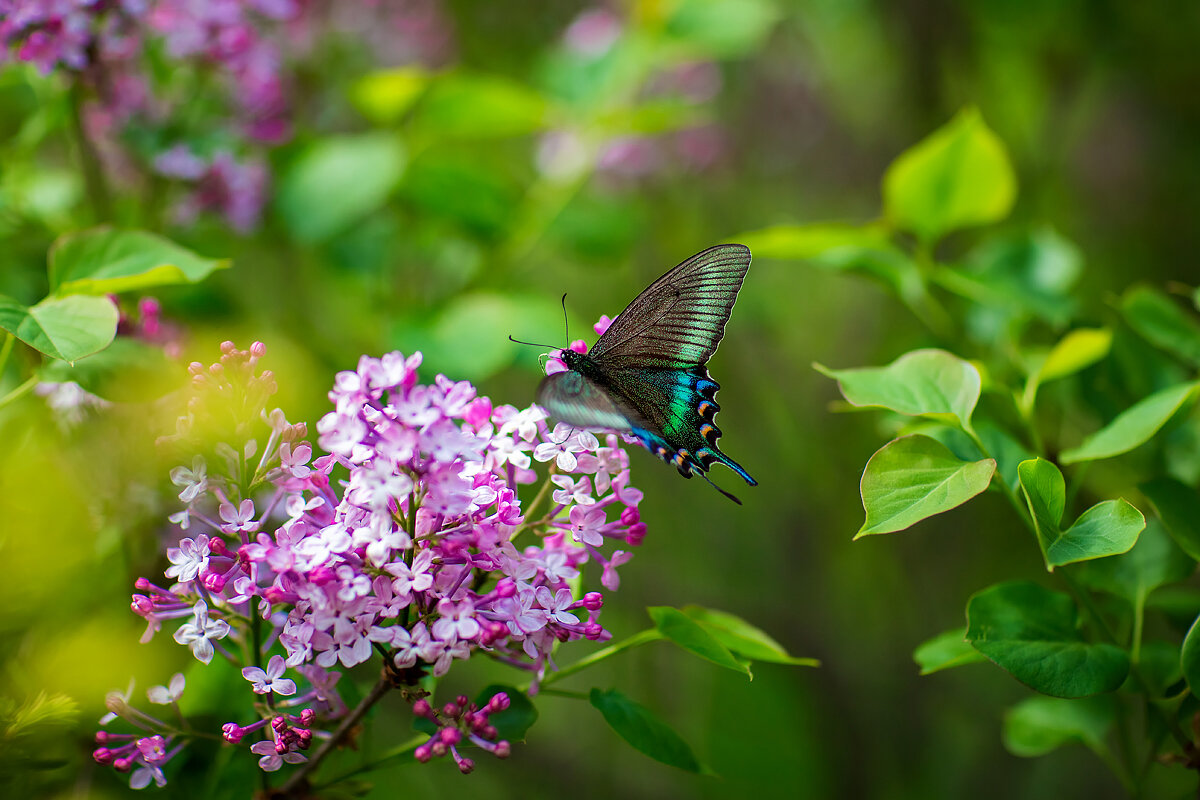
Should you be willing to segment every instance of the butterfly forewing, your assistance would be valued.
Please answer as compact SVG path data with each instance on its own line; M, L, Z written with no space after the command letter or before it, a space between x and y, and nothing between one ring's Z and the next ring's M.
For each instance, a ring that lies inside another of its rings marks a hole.
M617 396L606 391L578 372L568 371L547 376L538 388L538 403L556 418L584 428L603 428L619 431L630 431L636 426L645 424L636 412L619 404Z
M688 259L658 279L630 303L593 347L589 355L612 369L624 367L674 369L687 369L703 365L716 350L751 260L750 251L744 245L726 244L710 248Z

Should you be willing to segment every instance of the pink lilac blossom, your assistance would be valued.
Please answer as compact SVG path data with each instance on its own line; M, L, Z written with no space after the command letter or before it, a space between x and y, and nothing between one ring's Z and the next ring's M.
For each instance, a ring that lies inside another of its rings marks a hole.
M319 726L347 713L334 685L343 669L378 658L398 686L416 687L421 676L442 677L460 660L486 656L528 673L531 695L554 662L559 643L611 638L599 621L603 596L580 589L589 562L598 565L590 579L615 587L617 568L646 533L637 508L642 493L629 486L628 460L615 435L601 443L591 432L548 426L542 409L495 405L469 384L438 375L430 385L418 382L421 354L361 358L355 370L338 373L329 397L333 408L316 424L322 454L314 459L305 424L290 425L280 410L266 411L275 377L256 368L266 349L258 342L245 352L225 342L218 364L190 366L196 393L169 444L196 447L197 431L229 436L209 452L170 472L186 511L171 518L178 526L177 545L167 549L166 584L139 579L131 608L148 622L144 642L165 625L177 625L174 637L205 664L219 656L235 663L247 652L256 653L256 663L241 664L247 692L274 698L275 708L248 726L232 721L222 726L226 741L247 744L265 772L301 761ZM436 712L417 692L413 712L436 723L437 730L415 753L419 761L450 754L463 772L474 766L456 748L465 739L501 758L510 752L487 719L510 702L502 692L479 706L461 698ZM141 766L137 783L159 782L163 758L106 753L104 763ZM246 438L246 419L229 423L228 407L250 408L266 430L265 444ZM155 731L125 705L122 717ZM540 478L532 463L547 463L550 475ZM300 710L300 717L278 714L283 707ZM172 683L172 701L183 688Z

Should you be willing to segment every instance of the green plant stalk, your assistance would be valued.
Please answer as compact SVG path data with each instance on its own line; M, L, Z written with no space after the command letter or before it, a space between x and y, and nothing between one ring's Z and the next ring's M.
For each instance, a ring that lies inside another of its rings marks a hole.
M22 397L34 388L38 382L38 377L34 375L2 397L0 397L0 409Z
M313 789L324 789L350 779L358 775L379 769L394 760L413 751L421 744L427 740L428 736L424 734L418 734L411 739L389 750L385 755L357 767L319 784L314 785Z
M15 344L16 338L12 332L6 332L5 341L0 347L0 377L1 379L9 358Z
M546 676L539 686L543 688L548 686L598 663L625 650L651 642L663 639L661 632L656 628L649 628L638 633L625 640L602 649L556 672ZM528 692L531 684L527 684L522 691Z
M96 151L86 133L82 117L83 89L81 80L78 76L74 81L69 92L69 99L71 126L78 150L87 195L97 222L103 223L112 221L112 205L106 179Z

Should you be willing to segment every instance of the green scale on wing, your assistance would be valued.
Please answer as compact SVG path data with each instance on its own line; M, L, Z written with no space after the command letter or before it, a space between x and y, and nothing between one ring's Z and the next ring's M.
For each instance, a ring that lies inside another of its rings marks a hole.
M757 483L741 466L720 451L716 443L721 433L714 420L719 407L714 398L719 386L709 375L706 366L719 343L751 259L749 250L740 244L714 246L687 260L656 280L627 307L586 355L564 350L560 355L569 370L547 376L539 387L538 400L552 416L575 425L627 432L637 437L651 452L675 466L685 478L697 473L710 482L706 474L713 462L723 463L752 485ZM717 488L737 503L737 497Z

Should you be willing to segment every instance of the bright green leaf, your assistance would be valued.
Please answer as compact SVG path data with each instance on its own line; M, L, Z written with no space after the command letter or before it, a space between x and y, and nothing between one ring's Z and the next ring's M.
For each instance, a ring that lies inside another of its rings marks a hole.
M1200 561L1200 495L1196 490L1170 477L1160 477L1144 484L1139 487L1150 501L1164 525L1175 541L1192 559Z
M1185 579L1194 571L1196 563L1174 543L1159 520L1150 520L1133 548L1124 554L1094 560L1082 565L1076 573L1082 583L1094 589L1121 596L1133 603L1143 602L1157 587Z
M163 237L143 231L97 228L60 237L51 248L48 259L51 286L57 295L80 294L99 295L139 290L157 286L199 282L216 270L230 267L229 260L205 258Z
M1058 697L1081 697L1117 690L1129 672L1129 657L1123 650L1108 644L1091 644L1084 641L1078 629L1076 608L1070 597L1025 580L997 584L972 596L967 607L967 638L975 648L1018 680L1038 692Z
M1037 373L1040 384L1073 374L1103 359L1110 351L1112 340L1112 331L1105 328L1097 329L1078 329L1070 332L1053 347Z
M482 709L492 697L502 692L506 694L509 700L509 705L507 709L490 714L488 722L498 730L497 740L524 741L527 731L537 720L538 712L526 694L513 687L500 684L492 684L478 693L475 701Z
M773 663L816 667L820 665L818 659L795 657L788 654L784 647L759 628L732 614L691 605L681 609L687 616L695 621L731 652L752 660Z
M351 87L350 96L356 108L370 121L380 125L391 125L399 121L424 91L430 80L429 73L418 67L406 66L372 72L362 77Z
M413 127L416 132L439 141L451 139L491 139L526 135L544 128L549 116L549 105L546 98L521 83L497 76L448 73L432 83L414 112Z
M163 396L181 385L185 377L184 370L179 364L167 357L161 348L127 337L115 338L110 346L99 352L81 359L72 364L57 360L46 363L38 372L40 380L48 382L75 382L89 392L108 400L123 402L146 402Z
M987 489L997 464L991 459L969 462L961 461L939 442L926 436L912 435L893 440L875 453L867 464L859 486L867 519L854 538L903 530L922 520L957 507Z
M976 109L969 108L962 111L950 122L898 157L885 174L883 186L885 216L896 228L913 232L927 242L935 241L950 231L970 226L1000 221L1007 216L1015 200L1017 187L1015 175L1003 144L987 126Z
M1153 288L1142 286L1129 289L1122 298L1121 308L1122 314L1129 325L1149 342L1195 365L1200 365L1200 322L1169 297Z
M928 675L942 670L987 660L965 638L966 628L958 628L943 633L924 642L916 648L913 654L914 660L920 668L920 675Z
M966 429L981 392L981 375L974 365L943 350L925 349L906 353L886 367L834 370L819 364L813 365L819 372L838 381L842 393L851 404L857 406L880 406L906 415L929 416L946 421L950 418Z
M736 659L722 643L697 622L675 608L664 606L657 606L646 609L662 635L690 653L717 665L740 673L749 677L750 673L744 664Z
M406 159L404 147L397 135L384 132L324 138L308 148L291 164L282 177L277 194L277 208L296 240L303 242L317 242L334 235L383 205L402 177Z
M1020 463L1018 473L1048 569L1076 562L1124 553L1132 547L1139 533L1145 526L1145 519L1138 510L1124 500L1105 501L1087 510L1068 528L1062 529L1062 518L1065 506L1065 484L1062 474L1054 464L1039 457Z
M1078 447L1063 451L1060 457L1061 463L1068 464L1110 458L1127 452L1148 441L1185 405L1194 400L1199 383L1190 382L1166 388L1145 398L1120 414L1106 426L1090 436Z
M107 347L115 337L119 314L116 306L109 297L75 294L62 297L47 298L30 308L10 298L0 295L0 328L12 333L18 339L46 355L72 363Z
M602 691L594 688L590 694L590 703L600 711L610 726L633 747L648 756L665 764L695 773L707 771L696 758L685 741L648 709L633 701L617 690Z
M1103 752L1107 749L1104 738L1114 722L1115 716L1112 699L1106 696L1081 699L1065 699L1049 697L1030 697L1005 713L1003 738L1006 749L1017 756L1030 757L1043 755L1065 744L1077 741L1083 743L1094 751Z

